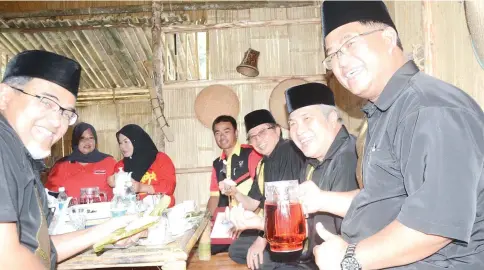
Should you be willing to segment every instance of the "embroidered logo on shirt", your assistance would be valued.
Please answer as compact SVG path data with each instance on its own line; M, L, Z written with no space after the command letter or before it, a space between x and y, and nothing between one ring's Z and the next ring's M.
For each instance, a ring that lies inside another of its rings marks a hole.
M152 184L152 182L156 181L156 179L157 177L155 172L154 171L150 172L149 171L145 173L140 182L140 183L144 184L148 184L148 185Z
M106 170L95 170L94 173L96 175L101 175L106 174Z

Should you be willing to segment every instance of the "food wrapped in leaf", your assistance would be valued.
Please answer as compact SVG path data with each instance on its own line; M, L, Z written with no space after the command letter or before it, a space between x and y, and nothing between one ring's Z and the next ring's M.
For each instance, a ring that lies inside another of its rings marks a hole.
M102 251L106 245L114 244L120 240L127 238L143 231L154 225L159 221L164 210L166 210L169 205L171 201L170 196L164 195L159 201L149 216L140 217L126 226L125 228L121 228L115 231L97 243L93 245L93 248L96 253Z
M171 197L166 195L164 195L159 201L155 207L150 214L150 216L161 216L163 212L163 211L167 209L171 202Z
M114 244L120 240L127 238L143 231L154 225L159 221L161 217L157 216L147 216L145 217L141 217L135 220L129 224L125 228L121 228L115 231L97 243L93 245L93 248L96 253L102 251L106 245Z

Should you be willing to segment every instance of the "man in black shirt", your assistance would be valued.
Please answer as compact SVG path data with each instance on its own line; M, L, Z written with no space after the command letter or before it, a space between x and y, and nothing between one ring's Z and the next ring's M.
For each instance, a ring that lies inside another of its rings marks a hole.
M484 115L481 106L461 89L420 72L414 62L408 60L403 51L396 28L384 3L380 1L324 1L322 9L326 56L324 63L327 69L331 69L339 82L355 95L368 100L363 109L368 119L368 128L362 164L364 188L356 192L329 192L307 189L308 196L318 197L316 210L335 214L344 217L341 229L341 237L333 235L320 227L320 234L326 242L315 248L316 261L321 269L405 269L409 270L454 269L464 270L484 269Z
M114 219L92 228L63 235L49 236L48 229L52 216L47 204L47 198L40 177L40 172L44 167L42 160L50 154L51 146L65 134L69 126L75 123L77 119L75 104L80 80L81 66L75 61L56 54L44 51L26 51L17 55L7 64L3 80L0 86L0 256L1 269L55 269L57 262L62 261L91 246L98 240L126 224L134 218L128 216Z
M356 173L355 174L357 157L356 158L355 138L350 135L342 123L335 105L333 93L329 87L319 83L309 83L293 87L286 91L286 101L289 118L290 135L295 144L302 152L306 158L306 162L298 178L302 185L311 185L314 190L343 191L357 190ZM342 219L329 214L317 213L309 216L307 220L308 236L302 251L302 255L295 259L293 264L289 263L279 266L284 269L317 269L312 253L313 247L323 241L316 233L314 226L317 222L321 222L331 231L335 233L339 232ZM237 228L251 228L264 229L264 223L262 219L248 212L242 212L238 209L233 209L229 214L232 221ZM305 202L314 200L315 198L302 197L301 199L304 207Z
M234 189L234 195L244 208L251 211L263 211L265 198L263 192L265 182L269 182L283 180L295 180L299 178L300 171L304 162L304 157L292 141L283 139L281 129L270 112L264 109L249 112L244 119L247 132L247 139L250 144L259 153L264 156L257 166L255 179L247 197L239 191ZM246 264L252 269L259 268L259 263L261 269L274 269L282 264L275 262L268 252L267 241L264 237L263 232L259 233L250 230L243 232L239 238L233 243L229 249L229 256L236 262ZM274 259L281 261L278 257Z

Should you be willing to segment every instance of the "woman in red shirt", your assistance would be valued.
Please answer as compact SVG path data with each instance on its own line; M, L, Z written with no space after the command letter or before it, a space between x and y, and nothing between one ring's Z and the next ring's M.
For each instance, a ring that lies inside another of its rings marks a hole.
M99 187L100 191L105 192L110 200L112 196L112 190L106 182L108 176L112 175L114 170L114 166L116 162L114 158L107 154L99 152L97 148L97 135L93 126L87 123L81 122L73 128L72 141L72 154L61 159L55 163L48 176L45 187L51 191L58 192L59 187L65 187L66 193L70 196L80 199L80 189L87 187Z
M141 199L150 194L162 193L171 197L170 208L175 204L174 192L176 185L175 167L170 158L164 152L159 152L151 138L140 126L134 124L130 124L125 126L120 130L116 134L118 140L119 146L124 158L115 165L114 174L121 168L126 172L131 172L132 181L135 192L139 193ZM108 179L109 186L115 187L114 175Z

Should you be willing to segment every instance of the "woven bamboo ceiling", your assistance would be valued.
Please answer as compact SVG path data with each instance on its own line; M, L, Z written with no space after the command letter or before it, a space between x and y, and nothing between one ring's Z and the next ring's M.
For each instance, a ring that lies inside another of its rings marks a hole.
M38 49L50 51L78 60L83 68L78 102L108 99L134 99L138 98L145 99L149 97L148 87L152 87L152 30L151 5L125 6L123 7L62 10L44 10L25 13L18 12L0 13L0 47L11 56L25 50ZM162 16L163 32L186 32L201 31L215 27L221 27L216 25L205 25L205 11L212 9L245 9L253 7L274 7L315 5L317 1L295 2L281 2L273 1L243 2L223 2L205 3L201 2L187 3L177 2L164 5Z

